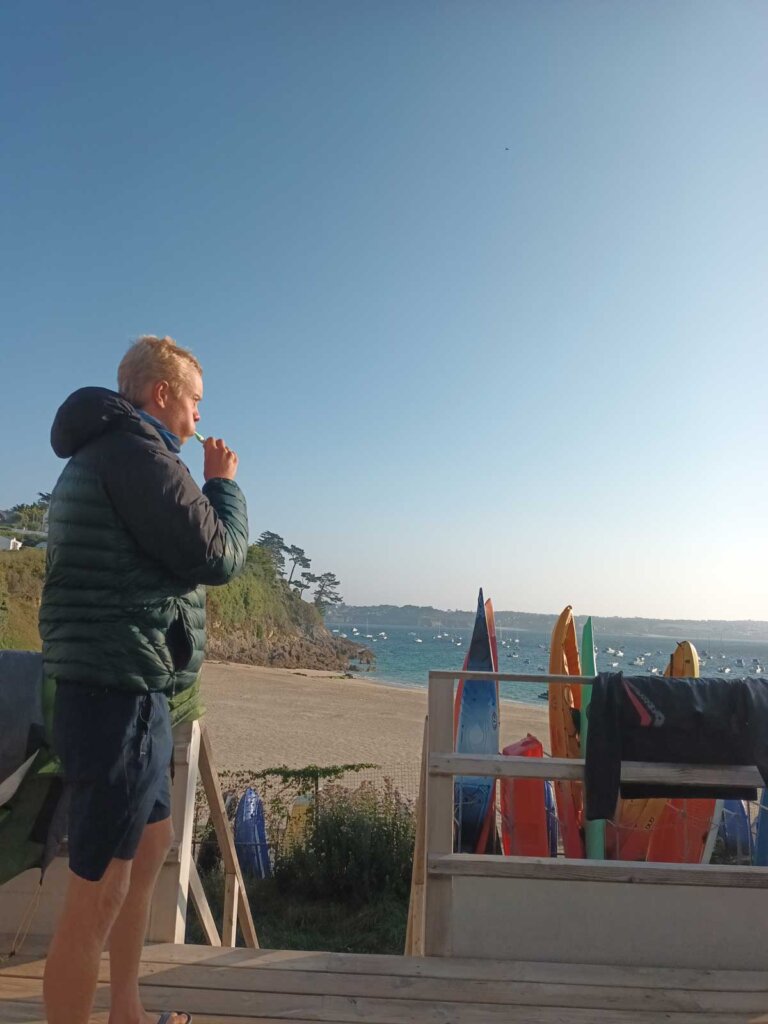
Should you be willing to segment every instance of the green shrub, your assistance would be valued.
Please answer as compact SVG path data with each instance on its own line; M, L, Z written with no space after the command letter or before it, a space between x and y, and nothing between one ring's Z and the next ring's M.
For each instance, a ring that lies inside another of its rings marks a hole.
M0 551L0 649L40 650L41 644L38 629L38 616L45 566L45 551L25 548L19 551Z
M324 789L313 819L302 840L290 849L278 851L274 867L275 879L280 890L310 900L331 900L359 906L387 894L400 899L407 898L410 887L415 825L413 807L387 781L382 788L366 783L352 791L334 785Z

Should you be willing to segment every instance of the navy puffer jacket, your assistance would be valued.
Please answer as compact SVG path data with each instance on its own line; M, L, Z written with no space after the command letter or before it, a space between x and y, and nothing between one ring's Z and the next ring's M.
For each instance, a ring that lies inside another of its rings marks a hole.
M50 505L46 576L40 613L45 671L58 679L136 692L157 691L171 695L192 686L202 664L205 642L205 585L225 584L244 568L248 541L247 513L243 493L234 481L213 478L200 490L179 456L169 450L157 430L140 417L133 406L117 394L103 388L84 388L72 394L57 412L50 439L56 454L69 460L54 489Z

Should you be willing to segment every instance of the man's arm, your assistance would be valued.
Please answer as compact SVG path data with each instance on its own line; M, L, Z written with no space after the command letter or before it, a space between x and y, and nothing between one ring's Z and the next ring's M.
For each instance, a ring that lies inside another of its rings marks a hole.
M234 479L219 477L209 478L201 491L183 464L175 457L130 438L121 439L117 452L113 446L101 459L100 472L108 495L118 515L141 548L175 575L193 584L223 585L243 569L247 555L248 535L247 512L244 496Z

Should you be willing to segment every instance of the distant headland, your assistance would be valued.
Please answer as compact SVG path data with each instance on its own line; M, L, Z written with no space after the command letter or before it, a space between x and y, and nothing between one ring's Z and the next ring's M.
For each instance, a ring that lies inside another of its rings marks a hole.
M768 642L768 621L754 620L701 620L630 617L593 617L594 628L602 634L653 636L697 640L735 640L761 642ZM326 626L356 623L388 627L405 626L417 629L443 628L466 629L471 627L475 613L469 610L442 610L430 606L392 605L358 606L340 604L326 612ZM512 611L495 611L496 627L546 633L551 631L558 614L531 613ZM586 616L576 616L579 626L586 620Z

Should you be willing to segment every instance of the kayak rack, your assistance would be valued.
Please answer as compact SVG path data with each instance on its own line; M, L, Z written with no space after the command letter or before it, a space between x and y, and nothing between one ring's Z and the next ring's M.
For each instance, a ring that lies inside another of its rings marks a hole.
M460 679L575 686L594 684L595 677L463 671L430 671L417 831L407 952L415 955L488 957L509 959L700 968L765 969L762 936L768 914L768 867L684 864L466 854L454 853L454 776L475 776L584 781L584 759L483 756L453 752L453 714L455 682ZM762 779L755 766L725 766L623 762L621 781L762 787Z

